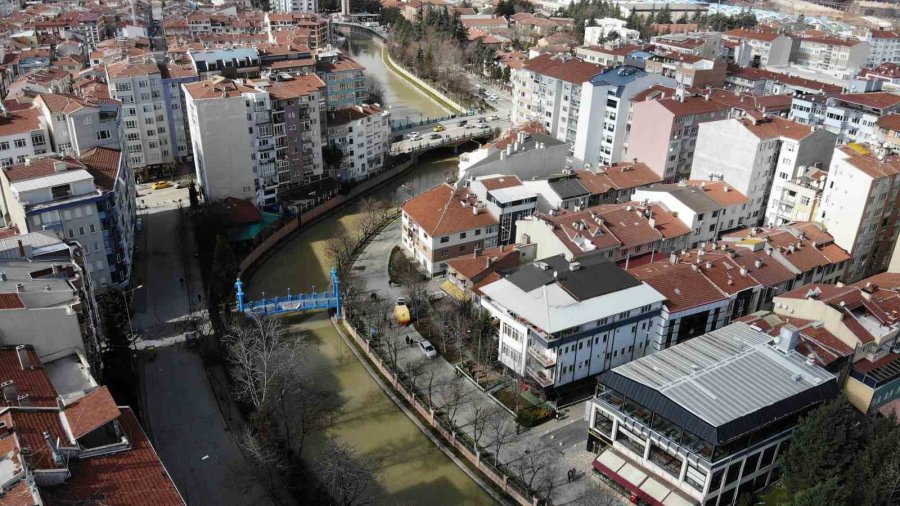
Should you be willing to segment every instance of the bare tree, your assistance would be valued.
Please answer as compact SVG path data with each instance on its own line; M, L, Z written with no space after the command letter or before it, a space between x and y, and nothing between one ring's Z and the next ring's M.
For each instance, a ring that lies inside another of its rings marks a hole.
M548 455L547 450L540 448L535 442L531 442L518 458L510 463L510 467L519 479L528 487L533 490L536 490L536 484L542 483L541 482L549 471L551 457Z
M500 464L500 453L504 444L506 444L513 437L513 430L510 422L508 413L498 408L491 415L488 420L487 425L491 440L491 446L494 451L494 458Z
M472 437L477 445L483 437L485 429L490 413L487 406L483 406L478 404L473 404L473 411L469 419L469 423L472 425Z
M463 402L464 394L464 387L462 379L456 379L449 383L445 392L445 403L443 407L452 426L455 425L455 418L457 413Z
M350 270L353 254L360 241L350 236L345 230L341 229L325 242L325 253L327 258L332 265L338 269L339 273L342 277Z
M381 343L382 341L382 347L392 368L395 372L399 371L398 363L400 347L399 339L395 338L392 336L382 336Z
M293 375L285 379L285 384L279 390L278 414L277 418L287 444L296 455L302 455L307 438L310 434L324 430L332 425L336 416L340 411L341 400L337 393L319 389L305 382L297 375Z
M319 464L319 472L323 483L336 503L345 506L351 506L366 502L366 490L373 481L372 466L371 462L358 453L354 447L327 439Z
M620 506L623 502L622 498L619 495L602 485L598 487L590 487L586 493L577 499L577 504L585 506Z
M270 491L274 489L274 479L273 475L275 471L286 468L287 464L274 446L268 444L248 426L245 426L238 443L245 455L255 464L254 468L257 472L263 471Z
M249 403L258 411L263 411L268 407L269 395L285 375L290 374L294 359L295 346L293 342L282 338L283 330L280 321L265 315L256 314L247 319L236 319L224 339L227 352L227 359L233 373L235 394L238 399Z
M434 368L428 368L427 372L423 373L423 377L425 384L425 389L428 400L430 406L434 405L433 399L433 395L435 383L436 375Z

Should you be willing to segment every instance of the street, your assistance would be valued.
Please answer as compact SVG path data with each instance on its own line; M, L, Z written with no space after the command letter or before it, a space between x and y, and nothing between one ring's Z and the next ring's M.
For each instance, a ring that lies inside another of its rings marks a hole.
M253 472L253 468L241 453L230 427L240 427L240 416L227 393L227 386L223 384L214 392L200 356L180 343L188 326L185 320L201 307L197 296L203 293L199 269L192 254L191 233L179 238L178 200L188 209L188 190L172 188L151 191L150 185L138 185L138 200L143 227L136 240L134 287L143 286L134 291L134 330L140 337L137 348L156 347L155 359L145 353L138 363L145 428L152 438L160 456L189 505L227 505L272 504L267 492Z

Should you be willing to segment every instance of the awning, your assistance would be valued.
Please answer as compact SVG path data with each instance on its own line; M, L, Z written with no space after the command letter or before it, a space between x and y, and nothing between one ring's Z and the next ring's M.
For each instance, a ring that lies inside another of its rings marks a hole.
M226 234L229 241L236 242L246 241L255 239L266 227L276 222L280 219L279 215L262 211L262 220L257 222L228 228Z
M465 302L469 300L469 296L461 289L454 284L451 280L447 279L441 283L440 287L443 291L456 300L460 302Z
M592 465L598 471L605 475L625 489L652 506L696 506L696 501L691 500L678 493L661 479L657 479L649 475L646 469L641 468L639 464L626 458L611 448L607 448L594 461Z

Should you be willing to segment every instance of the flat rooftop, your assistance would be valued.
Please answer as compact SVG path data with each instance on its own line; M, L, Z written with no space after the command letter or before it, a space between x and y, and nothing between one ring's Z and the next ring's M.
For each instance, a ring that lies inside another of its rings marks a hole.
M817 365L807 363L806 357L794 351L784 354L770 344L774 338L740 321L683 343L612 369L601 376L601 383L668 419L713 444L724 443L812 405L834 398L837 392L836 377Z

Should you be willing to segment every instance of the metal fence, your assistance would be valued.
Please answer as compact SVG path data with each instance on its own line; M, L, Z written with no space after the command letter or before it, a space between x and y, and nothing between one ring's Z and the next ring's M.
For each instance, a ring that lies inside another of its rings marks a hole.
M425 118L416 121L408 120L403 120L391 119L391 131L399 131L408 129L437 123L457 118L462 118L474 116L480 114L478 110L474 109L470 109L461 113L451 114L439 117Z

